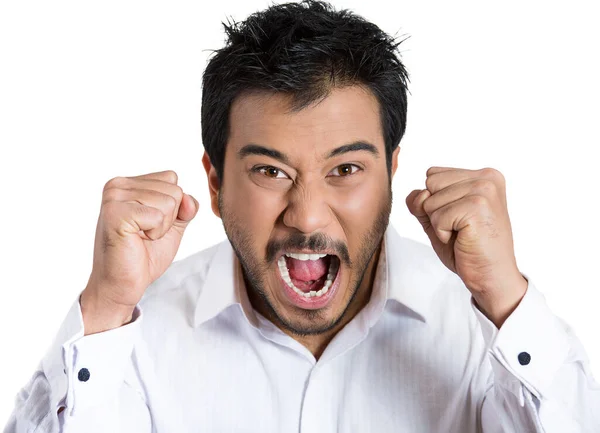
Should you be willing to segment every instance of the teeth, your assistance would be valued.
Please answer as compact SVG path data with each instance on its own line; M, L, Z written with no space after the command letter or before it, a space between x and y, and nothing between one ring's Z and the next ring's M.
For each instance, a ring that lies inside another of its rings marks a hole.
M317 260L326 256L328 254L318 254L290 253L286 253L285 256L299 260L305 261L308 260Z
M291 288L298 294L306 298L322 296L327 293L333 282L338 270L338 265L331 263L326 280L322 288L318 291L312 291L305 293L295 287L290 277L284 257L283 256L278 259L278 265L282 278L290 288ZM297 258L303 256L312 257L312 256L316 257L315 259L309 258L311 260L315 260L326 255L314 254L298 254L291 253L286 255L286 256L302 260L309 260L309 259Z

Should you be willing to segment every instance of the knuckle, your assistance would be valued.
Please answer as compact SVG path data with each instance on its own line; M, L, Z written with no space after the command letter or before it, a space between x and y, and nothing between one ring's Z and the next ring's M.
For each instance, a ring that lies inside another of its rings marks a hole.
M486 197L479 195L469 196L470 201L472 205L480 207L484 207L488 205L488 201Z
M431 191L434 191L434 181L432 177L428 177L425 182L426 188Z
M177 184L178 181L178 177L177 173L173 170L166 170L167 176L168 181L174 184Z
M505 176L499 171L497 170L495 171L496 175L495 175L498 182L502 183L500 184L505 184Z
M491 167L486 167L482 169L481 168L481 172L484 177L494 180L503 180L504 178L503 174L498 170Z
M483 194L495 192L495 183L491 180L488 178L480 178L475 181L474 186L476 191Z
M103 192L103 198L102 202L105 203L115 201L119 201L122 196L122 190L119 189L115 187L110 188L106 189Z
M152 212L155 214L159 224L163 224L165 222L166 218L165 214L164 213L157 210L154 213L154 209Z
M168 205L169 209L173 210L177 205L177 199L174 197L170 195L165 195L165 199L168 203Z
M164 214L160 211L157 209L150 206L143 205L141 206L137 206L135 212L140 215L147 216L151 216L152 218L156 218L157 222L157 223L161 224L163 222L164 218Z
M176 201L176 203L180 203L183 198L184 193L182 188L179 186L177 184L174 190L174 198Z
M125 178L121 176L117 176L107 181L104 187L103 191L105 191L113 188L117 188L124 184Z
M433 203L428 197L423 203L423 208L425 212L429 215L430 214L434 211L433 204Z

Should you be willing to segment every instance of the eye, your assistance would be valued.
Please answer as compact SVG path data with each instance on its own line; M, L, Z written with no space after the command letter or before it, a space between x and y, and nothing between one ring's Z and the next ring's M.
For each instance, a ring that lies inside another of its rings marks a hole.
M261 173L268 177L275 179L284 179L289 178L285 172L275 167L271 166L259 166L254 168L253 167L252 171Z
M355 173L360 170L361 170L361 168L354 164L343 164L339 166L338 166L332 170L329 174L335 177L346 177L351 175Z

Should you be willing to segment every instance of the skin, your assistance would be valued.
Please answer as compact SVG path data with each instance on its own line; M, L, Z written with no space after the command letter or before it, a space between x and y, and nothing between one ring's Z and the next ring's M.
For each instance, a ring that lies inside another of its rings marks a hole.
M391 180L397 168L398 148L392 153L392 173L388 176L377 101L369 91L357 86L334 90L321 102L297 113L287 113L288 101L284 95L249 94L236 100L230 112L230 135L226 150L223 183L205 153L203 163L207 173L213 213L222 219L227 235L241 262L250 300L254 308L310 350L318 359L335 334L357 314L369 301L379 250L391 207ZM439 258L446 267L459 276L473 296L476 305L499 329L519 304L527 290L528 283L517 267L506 198L505 180L500 172L492 168L473 170L450 167L432 167L427 170L426 189L413 190L406 198L406 205L422 226ZM316 246L319 239L341 257L341 284L331 303L319 310L299 309L284 296L277 274L276 260L282 252ZM358 150L326 158L333 150L357 140L372 144L377 153ZM239 152L249 144L257 144L271 151L271 155ZM272 151L276 151L281 157L274 157Z
M499 329L517 307L527 291L528 283L517 267L514 249L511 224L507 208L506 181L501 172L489 167L473 170L450 167L431 167L427 170L426 189L413 190L406 198L407 207L421 224L434 250L444 265L459 276L473 296L476 305Z
M280 95L248 95L237 100L231 111L231 134L225 158L226 182L221 183L206 154L202 160L208 176L212 210L223 220L226 232L243 266L250 301L255 309L309 349L318 359L334 335L368 303L381 241L391 209L391 179L396 171L399 148L393 151L391 177L387 172L376 99L359 86L335 90L322 102L295 114L287 114L286 98ZM134 177L115 177L105 184L94 249L94 267L80 301L86 335L111 329L127 324L146 287L166 270L173 260L186 227L196 214L200 204L177 186L176 172L168 170ZM499 329L519 305L529 284L516 265L504 176L493 168L473 170L450 167L431 167L427 170L426 189L414 189L406 198L406 205L422 226L439 258L446 267L459 276L472 295L477 306ZM329 247L341 257L341 285L328 305L320 310L301 310L282 296L274 260L284 249ZM239 152L249 143L260 143L271 151L270 155ZM359 147L349 152L339 152L340 147L358 139L371 144L371 152Z
M378 102L370 92L359 86L335 89L321 102L296 113L287 113L289 98L281 94L247 94L236 99L230 111L230 134L226 149L223 183L219 181L216 172L205 153L203 163L207 173L213 213L222 219L227 235L241 262L250 301L256 310L306 347L318 358L334 335L360 311L369 300L382 237L387 226L391 204L391 184L386 165L384 141L380 124ZM340 287L328 305L318 310L303 309L292 304L284 295L278 275L276 260L284 252L316 247L320 239L340 257ZM376 151L356 150L327 157L333 150L358 140L370 143ZM281 153L285 159L251 153L240 156L240 150L250 143ZM392 154L392 177L396 170L399 147Z

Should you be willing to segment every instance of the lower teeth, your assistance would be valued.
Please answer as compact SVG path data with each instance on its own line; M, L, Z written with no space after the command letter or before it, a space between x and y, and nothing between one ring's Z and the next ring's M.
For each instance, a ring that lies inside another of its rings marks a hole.
M306 298L315 297L319 297L327 293L332 284L335 277L337 273L339 265L333 264L333 260L331 261L327 276L324 284L322 288L318 291L302 292L300 289L296 288L291 280L287 266L283 255L278 261L278 265L281 275L283 279L289 287L293 289L297 294Z

